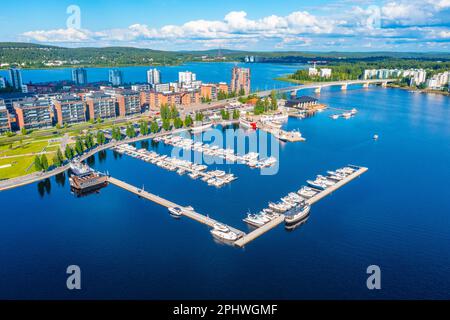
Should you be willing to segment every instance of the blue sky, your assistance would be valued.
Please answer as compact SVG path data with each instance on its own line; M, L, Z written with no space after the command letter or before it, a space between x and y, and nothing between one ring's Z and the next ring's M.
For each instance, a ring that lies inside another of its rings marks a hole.
M309 1L293 0L229 0L223 1L177 0L79 1L27 1L2 3L0 14L0 41L21 41L74 47L85 46L103 46L118 45L173 50L224 48L244 50L359 51L450 51L450 0L397 0L393 1L347 0L336 1L330 0ZM80 10L80 19L71 20L81 24L67 24L67 7L75 4Z

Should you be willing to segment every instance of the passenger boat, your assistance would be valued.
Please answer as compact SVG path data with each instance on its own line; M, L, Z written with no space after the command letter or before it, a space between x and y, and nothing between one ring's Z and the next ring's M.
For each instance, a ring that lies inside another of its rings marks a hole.
M306 218L308 215L310 211L310 207L307 203L303 203L298 206L290 210L285 213L285 223L289 225L294 224Z
M249 119L247 118L241 117L240 116L239 121L240 126L241 126L248 129L254 129L254 131L257 127L257 123L256 122Z
M107 176L100 173L96 172L91 168L85 164L81 162L71 162L70 167L72 173L69 178L69 181L72 188L80 192L87 192L92 191L98 189L107 185Z

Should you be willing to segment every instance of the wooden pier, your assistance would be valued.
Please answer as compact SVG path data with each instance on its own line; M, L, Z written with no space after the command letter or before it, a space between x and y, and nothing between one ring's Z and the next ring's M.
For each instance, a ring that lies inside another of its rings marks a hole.
M337 190L349 182L366 172L369 169L365 167L360 167L352 166L359 169L347 176L342 180L324 190L322 190L317 194L313 197L307 200L306 201L310 206L328 195ZM281 215L277 218L260 227L245 235L241 238L235 241L235 245L240 247L244 246L275 227L284 222L285 215Z
M351 181L364 173L369 169L365 167L358 167L358 169L354 172L346 177L342 180L324 190L322 190L317 194L313 197L305 201L310 205L312 205L335 191Z
M280 224L284 222L285 217L282 213L280 216L262 226L257 228L251 232L245 235L236 241L235 242L234 244L239 247L243 247L243 246L257 238L263 234L274 228Z
M137 195L143 198L151 201L165 207L169 208L174 207L178 207L182 209L182 214L185 216L212 228L215 224L220 222L207 216L206 216L170 201L134 186L113 177L108 177L108 182L121 188ZM242 236L246 234L245 233L235 228L228 226L230 230Z
M108 177L108 182L143 198L149 200L167 208L174 207L178 207L182 209L182 215L213 228L216 223L221 223L216 220L192 210L187 209L186 207L182 206L134 186L112 177ZM278 217L270 221L264 225L255 229L247 234L244 232L230 226L228 226L230 230L238 234L241 237L233 243L238 247L242 247L261 236L270 230L276 227L284 222L285 217L282 213ZM315 196L305 201L311 206L323 198L337 190L349 182L366 172L369 168L352 166L357 170L342 180L324 190L320 191Z

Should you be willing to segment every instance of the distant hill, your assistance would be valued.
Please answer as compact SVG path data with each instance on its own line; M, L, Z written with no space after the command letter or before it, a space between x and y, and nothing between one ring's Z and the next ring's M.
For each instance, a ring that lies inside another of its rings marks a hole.
M0 64L17 64L25 68L42 68L76 66L106 66L110 67L117 66L150 65L166 64L170 65L193 61L244 61L246 56L254 56L258 62L288 63L295 62L305 62L313 60L325 60L329 62L343 61L347 62L360 61L375 61L389 59L400 59L437 60L450 61L450 53L380 52L308 52L288 51L260 52L220 49L197 51L166 51L128 47L113 47L95 48L89 47L73 48L27 43L0 42Z

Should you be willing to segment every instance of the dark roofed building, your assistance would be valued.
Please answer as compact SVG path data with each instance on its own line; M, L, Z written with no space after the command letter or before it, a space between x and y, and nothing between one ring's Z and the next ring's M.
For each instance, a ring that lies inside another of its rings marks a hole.
M301 97L294 99L287 100L285 106L289 108L291 108L306 109L310 107L318 104L318 100L316 98L308 96L301 96Z

